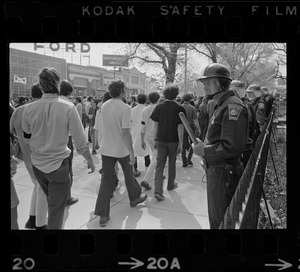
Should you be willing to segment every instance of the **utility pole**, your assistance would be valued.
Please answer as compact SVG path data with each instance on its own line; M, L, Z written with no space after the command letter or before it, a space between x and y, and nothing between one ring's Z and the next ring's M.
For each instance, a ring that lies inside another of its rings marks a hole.
M185 45L185 76L184 81L185 89L185 93L187 93L187 42Z

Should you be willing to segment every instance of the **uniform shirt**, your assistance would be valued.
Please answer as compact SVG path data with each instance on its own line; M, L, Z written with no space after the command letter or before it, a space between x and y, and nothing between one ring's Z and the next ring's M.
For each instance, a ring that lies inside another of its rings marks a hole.
M254 108L256 114L256 118L258 123L260 126L264 125L267 119L266 116L266 106L264 100L263 101L262 97L258 97L252 101L252 104Z
M129 155L129 151L126 146L125 142L123 138L123 133L122 129L130 129L130 123L131 109L129 105L125 104L122 100L113 98L102 104L101 110L101 115L99 116L102 120L102 139L100 145L100 153L106 156L118 158L122 158Z
M231 91L225 91L227 92L222 92L216 95L213 99L216 105L211 116L205 140L204 153L205 160L208 165L216 165L232 161L237 160L243 152L248 139L248 121L247 110L240 99Z
M266 118L268 117L271 111L274 101L275 100L273 96L269 94L265 94L263 97L263 101L265 102L266 110Z
M152 113L150 117L153 121L158 122L157 134L156 137L157 141L166 142L170 143L171 142L179 142L177 126L182 123L178 113L182 112L185 113L185 109L174 101L166 100L156 106Z
M22 129L30 139L30 144L32 152L31 156L32 164L41 171L45 173L49 173L58 169L61 165L63 160L68 157L71 151L67 146L69 132L72 134L77 152L80 154L84 153L88 148L88 142L78 113L73 103L72 103L61 98L56 94L44 93L42 98L33 103L28 104L25 106L23 114Z
M185 110L186 114L186 117L190 125L194 125L194 120L198 119L197 118L197 115L195 107L190 104L191 103L183 103L182 106Z
M244 97L240 99L242 100L242 101L246 107L248 112L249 128L249 138L252 139L253 139L253 135L256 134L256 130L259 129L259 126L257 122L256 117L255 111L253 107L253 106L250 101L247 97Z

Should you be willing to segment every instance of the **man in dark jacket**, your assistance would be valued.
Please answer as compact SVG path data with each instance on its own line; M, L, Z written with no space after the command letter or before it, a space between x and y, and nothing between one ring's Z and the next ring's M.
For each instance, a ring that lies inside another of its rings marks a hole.
M210 119L208 129L204 143L199 140L197 145L194 146L194 153L204 158L206 165L207 187L208 211L210 226L211 229L218 229L223 220L226 210L230 203L244 169L243 165L240 160L241 155L245 148L248 137L248 115L247 110L242 101L229 88L231 82L230 73L227 67L218 63L212 63L205 68L203 75L199 80L204 86L204 91L207 97L211 98L215 105Z
M255 112L253 107L250 101L247 97L245 97L246 92L245 91L245 84L242 82L237 80L233 80L230 86L230 90L234 91L238 97L239 97L246 107L248 112L248 121L249 125L248 134L248 140L244 151L242 155L241 160L245 168L251 155L253 148L253 136L256 132L255 133L255 129L259 129L259 127L256 118Z

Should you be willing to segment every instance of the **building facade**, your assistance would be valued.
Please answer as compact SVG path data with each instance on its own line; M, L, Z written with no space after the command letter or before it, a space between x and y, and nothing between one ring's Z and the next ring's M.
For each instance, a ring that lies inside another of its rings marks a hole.
M96 96L101 97L108 90L108 86L111 81L117 78L119 78L125 81L128 91L128 96L132 95L136 95L140 93L146 93L146 82L147 76L134 67L132 68L120 68L116 70L108 70L102 67L88 66L84 66L71 63L67 63L65 59L14 49L10 48L10 96L14 99L20 96L30 96L31 86L38 81L38 72L44 67L54 67L59 72L61 80L66 79L70 81L74 87L74 96Z
M104 75L108 72L103 68L92 66L84 66L73 64L67 63L67 76L69 81L73 84L74 88L74 95L81 96L102 96L107 89L107 87L104 83Z
M40 70L44 67L54 67L59 72L61 80L62 79L66 78L66 60L49 56L38 54L20 50L14 49L10 49L10 71L9 75L10 85L10 96L14 99L19 96L30 96L30 91L33 84L38 82L38 75Z
M116 70L107 70L107 71L104 76L104 83L107 88L109 84L112 80L120 78L126 83L127 91L128 89L127 95L129 96L133 95L137 95L140 93L146 93L146 81L147 77L146 74L141 72L137 69L135 67L131 68L120 68Z

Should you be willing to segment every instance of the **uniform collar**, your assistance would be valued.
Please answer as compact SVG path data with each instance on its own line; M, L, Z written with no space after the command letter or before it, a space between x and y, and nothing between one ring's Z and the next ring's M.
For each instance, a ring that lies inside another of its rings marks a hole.
M218 93L218 95L217 93L213 99L216 103L216 104L215 108L216 107L222 104L228 97L233 96L236 94L233 91L229 90L227 91Z

